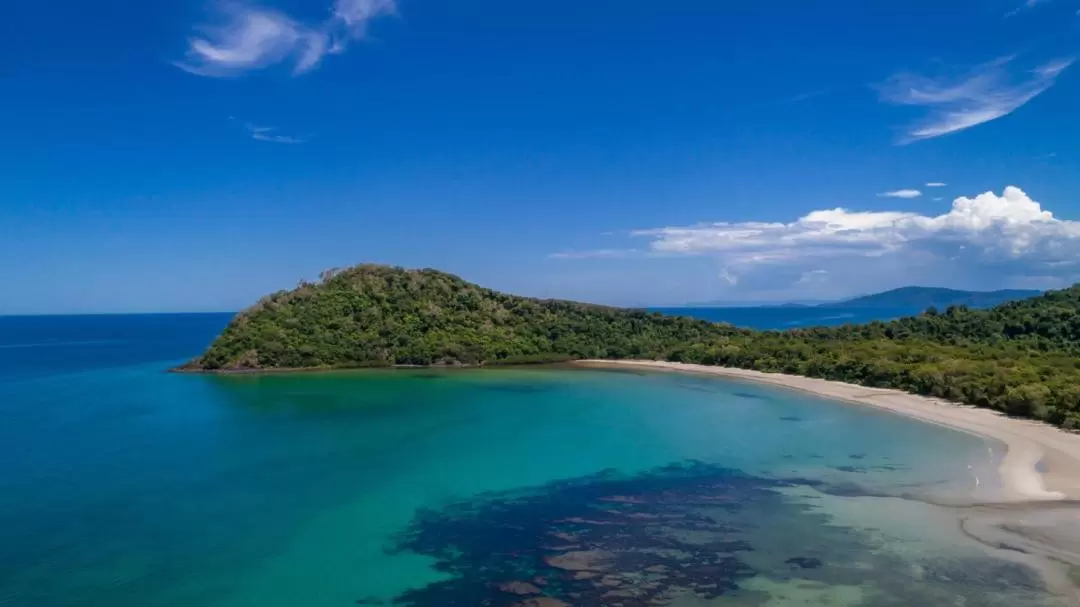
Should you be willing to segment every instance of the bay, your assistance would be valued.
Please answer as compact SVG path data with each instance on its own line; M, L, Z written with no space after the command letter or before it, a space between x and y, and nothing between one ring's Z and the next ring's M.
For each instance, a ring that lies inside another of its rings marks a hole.
M498 587L513 580L576 604L778 605L815 604L856 605L1037 605L1056 604L1035 568L960 532L965 503L993 500L1000 444L899 417L763 386L688 376L549 368L489 371L384 371L226 377L167 374L165 369L199 352L228 321L227 315L0 318L0 604L42 607L325 606L365 604L510 606L526 598Z

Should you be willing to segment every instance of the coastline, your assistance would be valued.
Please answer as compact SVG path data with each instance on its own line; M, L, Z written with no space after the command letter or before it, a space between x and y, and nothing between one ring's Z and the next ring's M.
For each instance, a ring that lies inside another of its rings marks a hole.
M447 364L425 365L409 365L405 364L379 365L348 365L326 366L254 368L232 368L210 369L188 368L181 366L167 369L165 373L195 375L220 376L282 375L302 374L309 373L355 371L380 370L412 370L435 369L471 369L484 368L480 365L453 365Z
M768 384L845 402L873 407L956 430L999 441L1007 447L999 469L1006 500L1014 502L1080 500L1080 436L1040 422L1011 418L994 411L911 394L898 390L868 387L829 380L732 368L656 361L583 360L575 362L574 366L590 368L633 369L696 374Z

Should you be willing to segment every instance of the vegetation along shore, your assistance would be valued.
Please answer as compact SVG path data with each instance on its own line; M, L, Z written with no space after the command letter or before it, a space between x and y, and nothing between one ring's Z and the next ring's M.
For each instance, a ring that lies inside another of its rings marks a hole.
M730 376L737 370L761 372L741 377L807 389L806 377L877 389L890 389L909 394L981 408L1015 417L1029 418L1071 430L1080 429L1080 285L980 311L956 306L888 322L782 331L753 331L691 318L557 300L541 300L495 292L439 271L364 265L323 275L320 281L270 295L237 316L204 354L177 371L245 373L290 370L407 366L473 366L562 362L581 360L648 361L650 365L683 364ZM1032 433L1010 441L997 430L1003 421L958 424L935 413L921 418L1002 439L1012 450L1004 466L1020 471L1011 475L1014 490L1029 497L1060 495L1080 497L1080 483L1060 473L1080 460L1073 437L1057 431L1049 443ZM879 405L888 400L875 393L858 398L815 382L814 393ZM1048 475L1049 493L1029 473L1040 460L1052 470ZM911 414L913 399L892 408Z
M554 362L589 359L658 360L790 374L846 382L876 388L891 388L1035 419L1077 430L1080 422L1080 286L982 310L954 307L888 322L783 331L752 331L690 318L556 300L541 300L499 293L442 272L366 265L324 275L320 281L270 295L237 316L205 353L180 369L190 371L246 371L325 368L381 367L399 365L482 365Z

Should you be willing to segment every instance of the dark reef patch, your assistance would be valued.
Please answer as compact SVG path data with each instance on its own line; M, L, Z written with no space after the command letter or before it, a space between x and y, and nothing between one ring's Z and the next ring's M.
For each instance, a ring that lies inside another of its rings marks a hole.
M819 559L811 557L794 557L786 560L785 562L794 568L803 569L816 569L822 567L822 561Z
M436 557L438 569L454 577L402 595L394 603L409 606L459 605L505 607L521 603L523 595L541 595L573 601L575 605L621 604L626 607L654 604L686 593L712 599L738 587L738 582L756 574L738 555L753 549L740 525L717 519L767 501L777 505L783 498L773 490L788 483L755 478L734 471L695 463L671 467L629 479L609 471L590 478L552 484L541 490L497 496L421 513L412 526L400 536L394 551L409 551Z
M842 472L851 473L865 474L867 472L867 468L863 467L849 466L835 466L834 469Z
M514 394L538 394L551 391L553 387L547 384L533 384L500 382L483 385L483 389L494 392Z
M729 595L756 605L762 591L743 587L748 579L759 576L776 581L861 587L874 605L942 604L963 595L970 605L1028 605L1013 592L1036 593L1040 587L1031 572L1014 564L987 559L929 558L916 564L881 550L880 540L867 533L839 526L804 500L792 500L785 489L810 486L830 494L871 495L854 485L825 485L807 478L775 479L755 477L729 469L691 461L631 477L612 471L524 490L482 495L470 500L420 512L388 549L392 553L412 553L430 556L447 579L404 592L391 602L402 607L589 607L598 606L640 607L668 605L679 599L706 600Z
M698 383L692 383L684 382L677 384L679 388L692 391L711 394L720 394L726 392L720 384Z
M769 397L759 394L748 392L732 392L731 394L734 396L745 399L760 400L770 400Z

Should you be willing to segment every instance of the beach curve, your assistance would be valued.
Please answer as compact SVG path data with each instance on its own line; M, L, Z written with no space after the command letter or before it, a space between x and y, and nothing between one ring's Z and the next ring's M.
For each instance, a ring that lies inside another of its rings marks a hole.
M866 405L971 434L999 441L1005 445L1006 451L999 468L1005 500L1015 502L1080 500L1080 436L1040 422L1007 417L999 412L908 393L899 390L868 387L841 382L786 374L674 362L639 360L583 360L574 363L578 366L596 368L631 368L705 375L768 384L845 402Z

